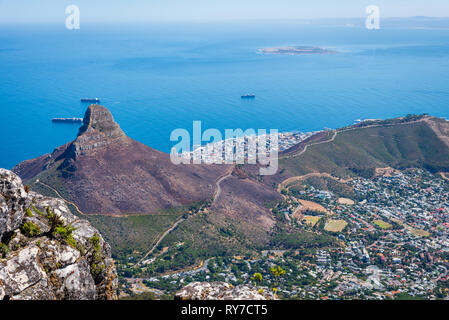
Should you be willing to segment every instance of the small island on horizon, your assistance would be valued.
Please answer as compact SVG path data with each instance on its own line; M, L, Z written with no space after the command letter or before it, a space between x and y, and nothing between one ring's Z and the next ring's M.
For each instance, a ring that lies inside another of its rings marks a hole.
M269 54L290 55L294 55L317 54L335 54L339 52L332 50L318 47L306 46L286 46L284 47L276 47L262 48L257 50L257 53L262 54Z

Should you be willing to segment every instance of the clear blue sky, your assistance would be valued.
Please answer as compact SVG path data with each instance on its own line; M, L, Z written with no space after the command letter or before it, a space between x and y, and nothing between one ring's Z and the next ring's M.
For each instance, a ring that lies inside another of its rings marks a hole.
M88 22L121 22L125 21L178 20L212 20L235 19L297 19L359 17L364 17L366 5L379 5L382 17L399 17L422 16L449 17L449 0L68 0L0 0L0 22L57 22L65 19L65 7L70 4L78 5L80 9L82 20Z

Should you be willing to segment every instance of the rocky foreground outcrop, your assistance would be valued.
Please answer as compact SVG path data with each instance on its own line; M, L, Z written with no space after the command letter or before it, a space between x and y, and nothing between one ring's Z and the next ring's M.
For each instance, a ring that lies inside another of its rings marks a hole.
M189 284L182 289L175 295L175 299L182 300L273 300L275 299L274 295L266 290L257 289L254 287L247 285L240 285L235 287L225 282L194 282Z
M22 185L21 179L10 171L0 168L0 300L28 300L69 299L73 300L88 299L115 299L118 280L114 264L111 255L110 248L96 229L92 227L88 221L79 219L71 213L65 203L58 199L46 197L30 191Z

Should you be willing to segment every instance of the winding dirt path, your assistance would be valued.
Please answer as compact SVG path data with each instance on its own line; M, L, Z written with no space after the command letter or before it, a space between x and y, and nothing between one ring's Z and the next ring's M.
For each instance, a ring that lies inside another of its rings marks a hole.
M449 181L449 173L443 172L441 172L439 173L441 177L445 180Z
M306 144L303 150L302 150L298 153L292 155L282 156L278 158L280 159L286 159L299 156L305 153L307 150L309 146L320 145L318 144L328 143L334 141L338 133L338 131L334 131L333 136L328 140L316 142L308 144Z
M186 218L181 218L177 220L174 224L161 235L157 241L151 248L135 265L138 265L150 255L165 238L168 234L174 230L179 224L186 220ZM80 215L85 215L74 202L69 201L62 196L56 189L49 185L38 180L36 180L36 183L40 184L54 192L61 200L73 206ZM232 175L233 167L231 167L225 175L220 177L216 182L216 189L214 195L212 205L221 194L221 188L220 183ZM102 214L88 214L91 215L101 215L112 216L114 215ZM124 215L120 214L122 215L117 215L117 217L125 217L130 215Z
M137 265L141 264L143 260L144 260L152 253L168 234L172 231L181 223L187 219L188 218L181 218L178 220L168 229L161 235L155 244L135 265ZM216 182L216 188L213 199L211 206L221 194L221 189L220 185L222 181L223 181L232 175L232 174L234 167L231 167L225 175L220 177Z
M46 187L56 193L59 198L65 202L73 206L77 211L80 215L85 215L79 208L76 204L72 202L67 200L63 197L62 196L56 189L44 183L39 180L36 180L36 183L38 183Z
M278 158L281 159L286 159L299 156L305 153L306 152L308 147L325 143L328 143L334 141L338 133L342 133L344 132L365 129L370 128L381 127L385 127L403 125L408 125L413 124L427 120L429 118L423 118L421 119L403 123L381 124L376 124L360 127L353 127L339 130L335 130L333 136L328 140L306 144L303 150L302 150L298 153L281 157Z
M164 232L152 248L135 264L138 265L150 255L157 247L168 234L172 231L182 222L186 220L185 218L180 218L168 229Z
M339 130L335 130L333 136L328 140L306 144L303 150L295 154L281 157L278 159L286 159L300 156L306 152L309 146L312 146L327 143L333 142L339 133L370 128L381 127L395 126L402 125L408 125L413 124L427 120L427 118L417 120L403 123L383 124L378 124L370 125L362 127L355 127L344 129ZM280 192L282 186L283 186L287 183L291 182L295 180L300 180L309 176L318 175L322 175L336 180L342 182L347 182L350 180L345 180L338 178L326 173L311 173L301 176L291 177L285 180L278 185L278 191Z
M49 185L40 181L41 180L36 180L36 183L38 183L54 192L60 199L68 204L72 205L80 215L93 216L100 216L119 217L117 218L135 216L146 215L144 214L109 214L103 213L105 214L99 213L86 213L82 212L76 204L64 198L56 189Z
M216 183L217 188L216 189L213 200L211 205L213 205L215 202L219 197L221 193L221 187L220 185L222 181L223 181L232 175L232 174L234 167L231 167L226 174L218 179Z
M278 185L278 191L279 193L282 189L284 187L291 183L298 181L299 181L312 177L324 177L329 178L341 183L346 183L351 181L353 179L344 179L333 176L331 174L324 172L325 173L316 172L312 172L301 176L296 176L288 178L282 182Z

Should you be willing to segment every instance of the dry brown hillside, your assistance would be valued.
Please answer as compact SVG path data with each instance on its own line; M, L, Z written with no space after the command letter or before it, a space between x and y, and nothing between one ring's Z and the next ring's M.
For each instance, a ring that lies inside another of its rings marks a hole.
M168 154L157 151L127 137L105 107L92 104L88 109L78 135L74 141L58 148L52 153L35 159L22 162L13 169L24 180L40 180L56 189L76 204L83 213L92 214L109 214L154 213L162 209L166 209L193 202L213 198L216 180L229 169L225 165L175 165L171 162Z

